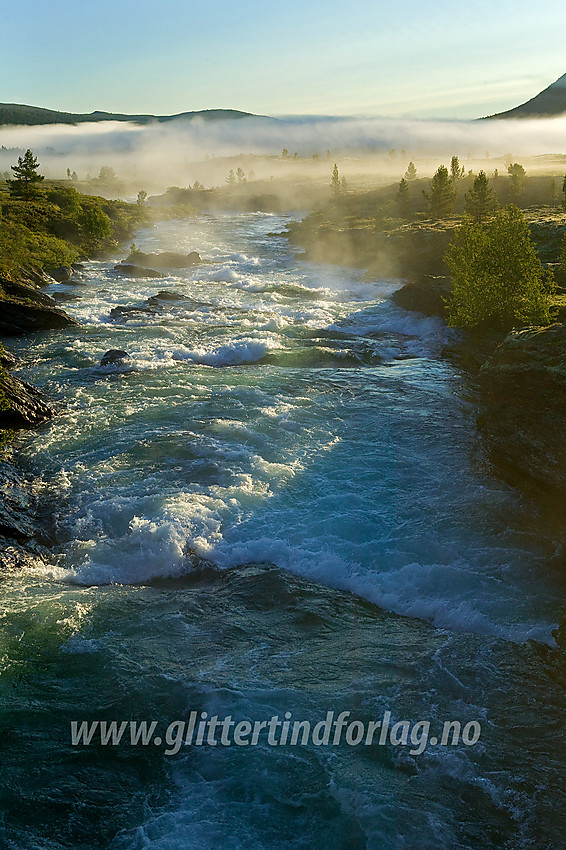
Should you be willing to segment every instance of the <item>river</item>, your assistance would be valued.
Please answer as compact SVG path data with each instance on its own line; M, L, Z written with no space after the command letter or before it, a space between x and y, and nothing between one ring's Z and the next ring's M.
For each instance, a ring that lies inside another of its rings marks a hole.
M61 405L53 424L24 439L20 461L31 475L51 536L51 557L0 582L2 770L0 837L11 850L75 848L228 850L456 848L558 848L564 839L566 742L563 735L564 692L551 647L566 589L559 548L544 523L518 493L492 476L475 428L477 401L472 381L440 352L455 336L440 320L404 312L389 300L395 281L365 281L361 272L303 262L279 235L287 217L259 214L221 214L160 224L135 237L142 251L198 251L207 262L159 280L120 278L111 261L86 263L79 284L50 287L72 298L64 305L81 326L19 340L11 347L25 359L20 374L40 386ZM159 747L71 745L70 723L85 720L157 720L162 728L194 711L261 721L275 715L315 721L344 710L365 722L390 711L394 720L481 722L482 736L476 745L428 746L419 754L387 741L383 746L188 746L169 756ZM120 366L99 367L104 351L125 348L131 359Z

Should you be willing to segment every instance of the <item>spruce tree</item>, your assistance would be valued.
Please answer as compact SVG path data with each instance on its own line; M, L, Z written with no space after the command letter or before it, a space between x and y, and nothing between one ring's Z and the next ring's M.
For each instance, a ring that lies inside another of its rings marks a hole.
M488 216L494 212L497 202L493 192L489 185L489 180L484 171L482 169L475 179L472 186L465 195L465 211L477 222L481 224Z
M28 149L23 157L18 157L18 164L10 167L14 174L14 179L7 181L10 192L13 196L28 199L37 195L37 185L44 180L44 177L38 173L39 162L30 149Z
M338 168L335 162L333 169L330 185L335 195L339 195L341 187L339 173Z
M428 202L430 215L435 218L443 218L451 216L454 212L455 200L455 191L447 167L442 164L437 170L431 181L430 190L428 193L423 190L423 195Z
M514 203L518 203L524 192L526 177L526 172L523 166L518 163L512 163L507 169L511 179L509 194L511 199Z
M404 175L404 177L407 181L411 181L417 178L417 170L412 160L408 165L407 169Z
M400 216L404 218L408 217L410 212L410 191L408 182L406 178L402 178L399 184L399 187L397 199L397 205Z

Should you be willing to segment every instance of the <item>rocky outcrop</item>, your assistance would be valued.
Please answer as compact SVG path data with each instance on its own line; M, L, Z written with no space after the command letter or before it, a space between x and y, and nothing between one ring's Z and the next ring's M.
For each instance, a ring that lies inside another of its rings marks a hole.
M8 336L49 329L60 328L79 324L76 320L56 305L55 300L43 292L32 281L22 281L16 282L3 279L0 282L0 335Z
M548 327L524 329L510 333L482 366L479 373L479 383L483 408L478 423L483 434L493 463L503 476L512 483L546 493L552 492L566 494L566 387L566 324L555 324Z
M41 392L31 385L1 370L0 375L0 430L24 429L37 427L50 419L54 412Z
M128 277L143 278L160 278L164 276L161 273L153 269L140 266L128 263L122 263L114 265L114 270Z
M170 269L175 269L191 267L202 262L200 255L195 251L191 252L187 255L173 252L151 253L146 253L139 251L132 251L123 263L145 268Z

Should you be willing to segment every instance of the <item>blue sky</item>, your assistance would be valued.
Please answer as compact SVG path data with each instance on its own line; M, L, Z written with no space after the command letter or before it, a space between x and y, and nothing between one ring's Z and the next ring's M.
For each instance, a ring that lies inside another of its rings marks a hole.
M350 0L339 5L317 0L289 0L267 4L255 0L192 2L177 0L93 0L29 0L24 4L1 0L2 39L0 54L1 100L81 112L97 109L126 112L169 113L219 107L272 115L297 114L373 115L469 118L517 105L566 72L564 41L566 10L563 0L518 5L510 0L470 0L465 5L441 0L431 3L400 0L390 3Z

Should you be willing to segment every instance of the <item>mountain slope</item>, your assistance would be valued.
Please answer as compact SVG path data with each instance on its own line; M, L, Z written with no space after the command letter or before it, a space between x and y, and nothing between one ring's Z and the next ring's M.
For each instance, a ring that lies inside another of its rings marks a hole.
M0 125L22 125L75 124L91 122L114 121L131 122L139 124L159 123L180 120L193 120L197 118L207 121L239 119L254 117L251 113L242 112L235 110L212 109L194 112L188 112L167 116L114 114L100 111L96 111L89 114L80 114L68 113L31 106L16 104L0 103Z
M556 116L566 113L566 73L547 88L525 103L505 112L490 116L488 118L530 118Z

